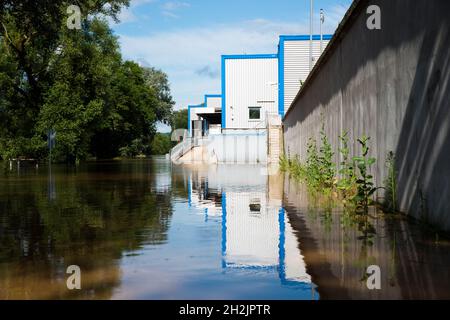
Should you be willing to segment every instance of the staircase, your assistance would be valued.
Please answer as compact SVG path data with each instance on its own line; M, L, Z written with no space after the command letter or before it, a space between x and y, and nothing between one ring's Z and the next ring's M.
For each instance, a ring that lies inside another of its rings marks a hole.
M267 117L268 139L268 164L278 164L280 158L283 153L283 133L282 124L280 116L276 115L270 115Z
M194 145L194 142L192 138L188 138L176 145L170 152L170 159L172 163L176 163L186 154L193 149Z

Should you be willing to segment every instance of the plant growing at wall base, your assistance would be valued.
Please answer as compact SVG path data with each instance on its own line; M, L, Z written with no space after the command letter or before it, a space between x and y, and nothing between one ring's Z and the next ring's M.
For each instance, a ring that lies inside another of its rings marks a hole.
M368 156L369 152L369 144L370 137L362 136L358 141L362 149L362 155L360 156L353 157L353 160L358 168L359 174L356 181L357 188L357 192L353 199L356 206L356 213L362 213L367 214L369 205L371 205L372 201L371 199L377 188L374 186L373 177L370 173L370 169L372 165L376 163L376 159Z
M317 143L314 138L310 138L307 145L307 157L305 169L305 178L308 188L315 190L319 190L321 178L320 165L319 160L319 156L317 148Z
M397 173L395 167L395 155L391 150L387 155L386 160L387 174L386 178L384 182L386 194L385 195L385 208L391 212L395 212L398 210L396 205L397 201L396 196L397 198Z
M342 159L341 161L339 173L340 174L340 178L337 184L337 189L340 191L343 201L342 201L345 206L349 204L349 200L351 199L354 192L356 182L355 177L354 162L349 159L350 150L348 144L349 139L347 130L338 137L341 143L339 150Z
M320 133L321 139L321 144L319 158L318 157L319 163L319 169L318 167L320 173L319 178L319 184L323 192L327 194L330 193L333 188L333 182L335 174L335 166L332 159L334 154L331 145L325 132L325 126L323 122Z
M290 171L292 176L297 180L304 179L305 175L305 169L300 160L298 155L296 155L293 160L290 161Z
M281 172L288 172L290 168L290 163L289 158L285 155L284 154L280 156L279 161L279 167Z

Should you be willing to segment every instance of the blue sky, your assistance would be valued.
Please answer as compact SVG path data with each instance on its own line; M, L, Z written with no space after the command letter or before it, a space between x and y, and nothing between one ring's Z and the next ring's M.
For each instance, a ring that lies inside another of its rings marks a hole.
M120 17L121 23L111 25L120 41L124 58L136 61L146 66L153 66L161 69L168 74L177 109L185 108L190 104L202 103L204 94L220 93L220 55L227 54L276 53L279 34L309 34L309 0L136 0L132 0L129 8L121 12ZM315 17L314 26L315 33L319 33L319 10L323 7L326 16L323 33L333 33L352 1L348 0L314 0Z

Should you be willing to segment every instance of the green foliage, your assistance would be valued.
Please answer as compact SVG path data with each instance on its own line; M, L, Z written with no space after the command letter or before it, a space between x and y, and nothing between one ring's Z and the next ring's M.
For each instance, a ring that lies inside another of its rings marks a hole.
M335 175L335 166L332 159L334 154L332 151L332 147L325 132L325 127L323 123L320 133L321 144L319 150L318 149L316 140L310 137L307 147L307 157L305 171L305 176L308 187L315 191L321 192L325 194L330 194L333 188Z
M307 156L305 168L305 176L306 182L309 188L314 190L318 190L320 186L321 176L319 158L317 147L317 143L315 139L310 138L307 145Z
M172 130L181 129L187 129L188 127L188 111L187 109L183 109L178 111L173 112L173 115L171 120L171 124Z
M373 177L370 173L371 166L376 163L376 159L368 156L369 151L369 147L368 143L371 138L364 136L357 140L362 148L362 156L353 157L353 161L354 161L359 171L356 182L357 188L357 192L353 199L356 206L356 212L361 213L368 214L368 208L372 201L371 199L377 188L374 186Z
M318 158L319 162L318 161L319 177L319 184L322 189L325 193L330 193L333 188L333 184L335 175L335 166L332 159L334 154L332 151L332 147L325 132L325 126L323 122L322 128L320 132L321 138L321 142L320 153Z
M133 158L139 155L143 155L144 154L145 146L142 140L140 139L135 139L128 145L120 148L119 151L121 157L126 158Z
M298 180L306 178L305 177L305 168L300 161L300 160L297 154L291 162L290 160L290 170L291 174L294 178Z
M340 168L339 172L340 178L337 183L337 187L340 192L344 205L348 205L351 198L353 198L353 191L355 188L355 182L356 184L354 165L353 161L350 161L349 157L350 151L348 144L349 139L347 130L339 137L341 144L339 150L342 159Z
M36 5L29 1L2 1L0 8L0 157L7 158L23 156L41 159L48 155L46 144L48 129L56 130L56 143L53 155L56 161L73 162L91 155L100 158L111 158L121 154L126 147L133 154L136 150L136 141L140 141L142 152L150 153L150 146L156 131L157 121L169 123L173 104L167 77L162 71L151 68L143 68L135 63L122 60L117 39L104 19L96 18L100 15L116 18L121 6L129 4L129 0L110 0L76 1L83 11L82 30L69 30L65 24L67 17L66 11L69 1L47 1Z
M315 138L310 138L307 145L306 163L303 165L297 155L292 161L284 156L280 160L280 167L282 171L289 172L294 177L298 179L303 179L306 183L311 192L321 192L326 194L330 194L334 186L335 170L335 166L332 159L333 156L332 147L326 135L324 126L322 126L321 135L321 145L319 151Z
M142 152L146 154L150 153L150 144L156 132L156 123L158 120L156 110L158 103L154 90L145 85L142 69L136 63L127 61L119 66L112 81L110 89L109 107L106 111L100 124L96 129L95 134L91 142L91 153L98 158L111 158L117 156L117 150L131 146L135 140L140 140L146 147Z
M387 155L386 160L386 165L388 173L384 182L384 186L386 194L385 195L385 207L388 211L393 212L397 212L397 173L395 167L395 156L394 152L390 151Z
M156 94L157 98L157 103L156 114L158 121L168 124L171 122L172 110L175 103L171 94L169 81L167 75L161 70L156 69L152 67L143 67L143 76L145 83L148 87L152 88Z
M154 139L153 140L151 147L151 151L152 155L165 155L169 153L173 145L172 144L171 138L170 134L157 133Z
M279 163L279 168L281 172L288 172L290 167L290 162L288 157L284 154L280 156Z
M322 125L321 134L321 145L318 151L316 139L310 138L307 145L307 153L305 165L301 163L298 157L289 160L286 156L281 157L279 162L281 171L287 172L293 177L297 179L302 179L306 184L310 193L314 195L318 194L328 196L324 201L328 205L332 205L332 199L331 194L337 196L337 191L340 192L346 210L354 210L358 213L368 213L368 207L372 204L372 197L378 188L376 188L373 181L373 177L370 173L371 167L375 164L376 159L369 156L369 147L368 143L370 138L364 136L357 140L362 147L362 152L361 156L353 157L350 161L350 152L348 144L349 140L347 132L344 132L339 138L341 142L341 146L339 150L342 158L339 171L340 179L336 179L335 165L332 160L333 155L332 148L325 133L324 127Z
M359 238L365 246L373 246L376 231L373 225L369 220L369 207L372 203L372 198L377 189L374 184L373 177L370 172L377 159L369 157L369 138L364 136L357 140L362 148L361 156L350 158L349 140L348 132L344 132L339 138L341 145L339 149L341 160L339 171L340 179L335 178L335 165L332 160L333 156L332 147L326 135L324 125L321 130L321 144L319 150L315 138L310 138L307 145L306 163L302 164L297 156L293 160L283 155L280 159L280 170L289 173L291 177L303 180L308 188L309 204L322 209L321 222L325 226L325 231L329 231L333 222L332 210L339 191L344 205L344 213L341 222L343 229L356 226L361 234ZM309 208L308 212L314 212L315 208Z

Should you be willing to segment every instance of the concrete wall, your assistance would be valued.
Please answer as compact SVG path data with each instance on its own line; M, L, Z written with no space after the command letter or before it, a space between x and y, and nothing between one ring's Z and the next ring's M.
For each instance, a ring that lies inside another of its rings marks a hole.
M449 23L450 1L444 0L429 1L385 0L371 1L362 0L354 2L353 11L340 28L298 95L284 119L285 149L290 156L297 154L305 160L307 139L312 136L318 138L322 113L327 132L336 153L335 159L338 163L338 135L348 129L350 137L355 138L365 134L371 137L371 155L378 159L373 171L378 186L382 185L387 172L385 164L386 154L390 151L395 152L398 175L398 200L401 210L418 218L423 218L450 231L450 78L449 68L450 58L450 42ZM382 30L367 30L366 21L369 16L366 12L367 6L377 4L381 9ZM359 146L353 141L351 148L353 154L360 152Z
M207 142L209 153L210 154L217 158L217 163L238 164L267 164L267 129L255 130L223 130L223 133L219 135L210 135Z

